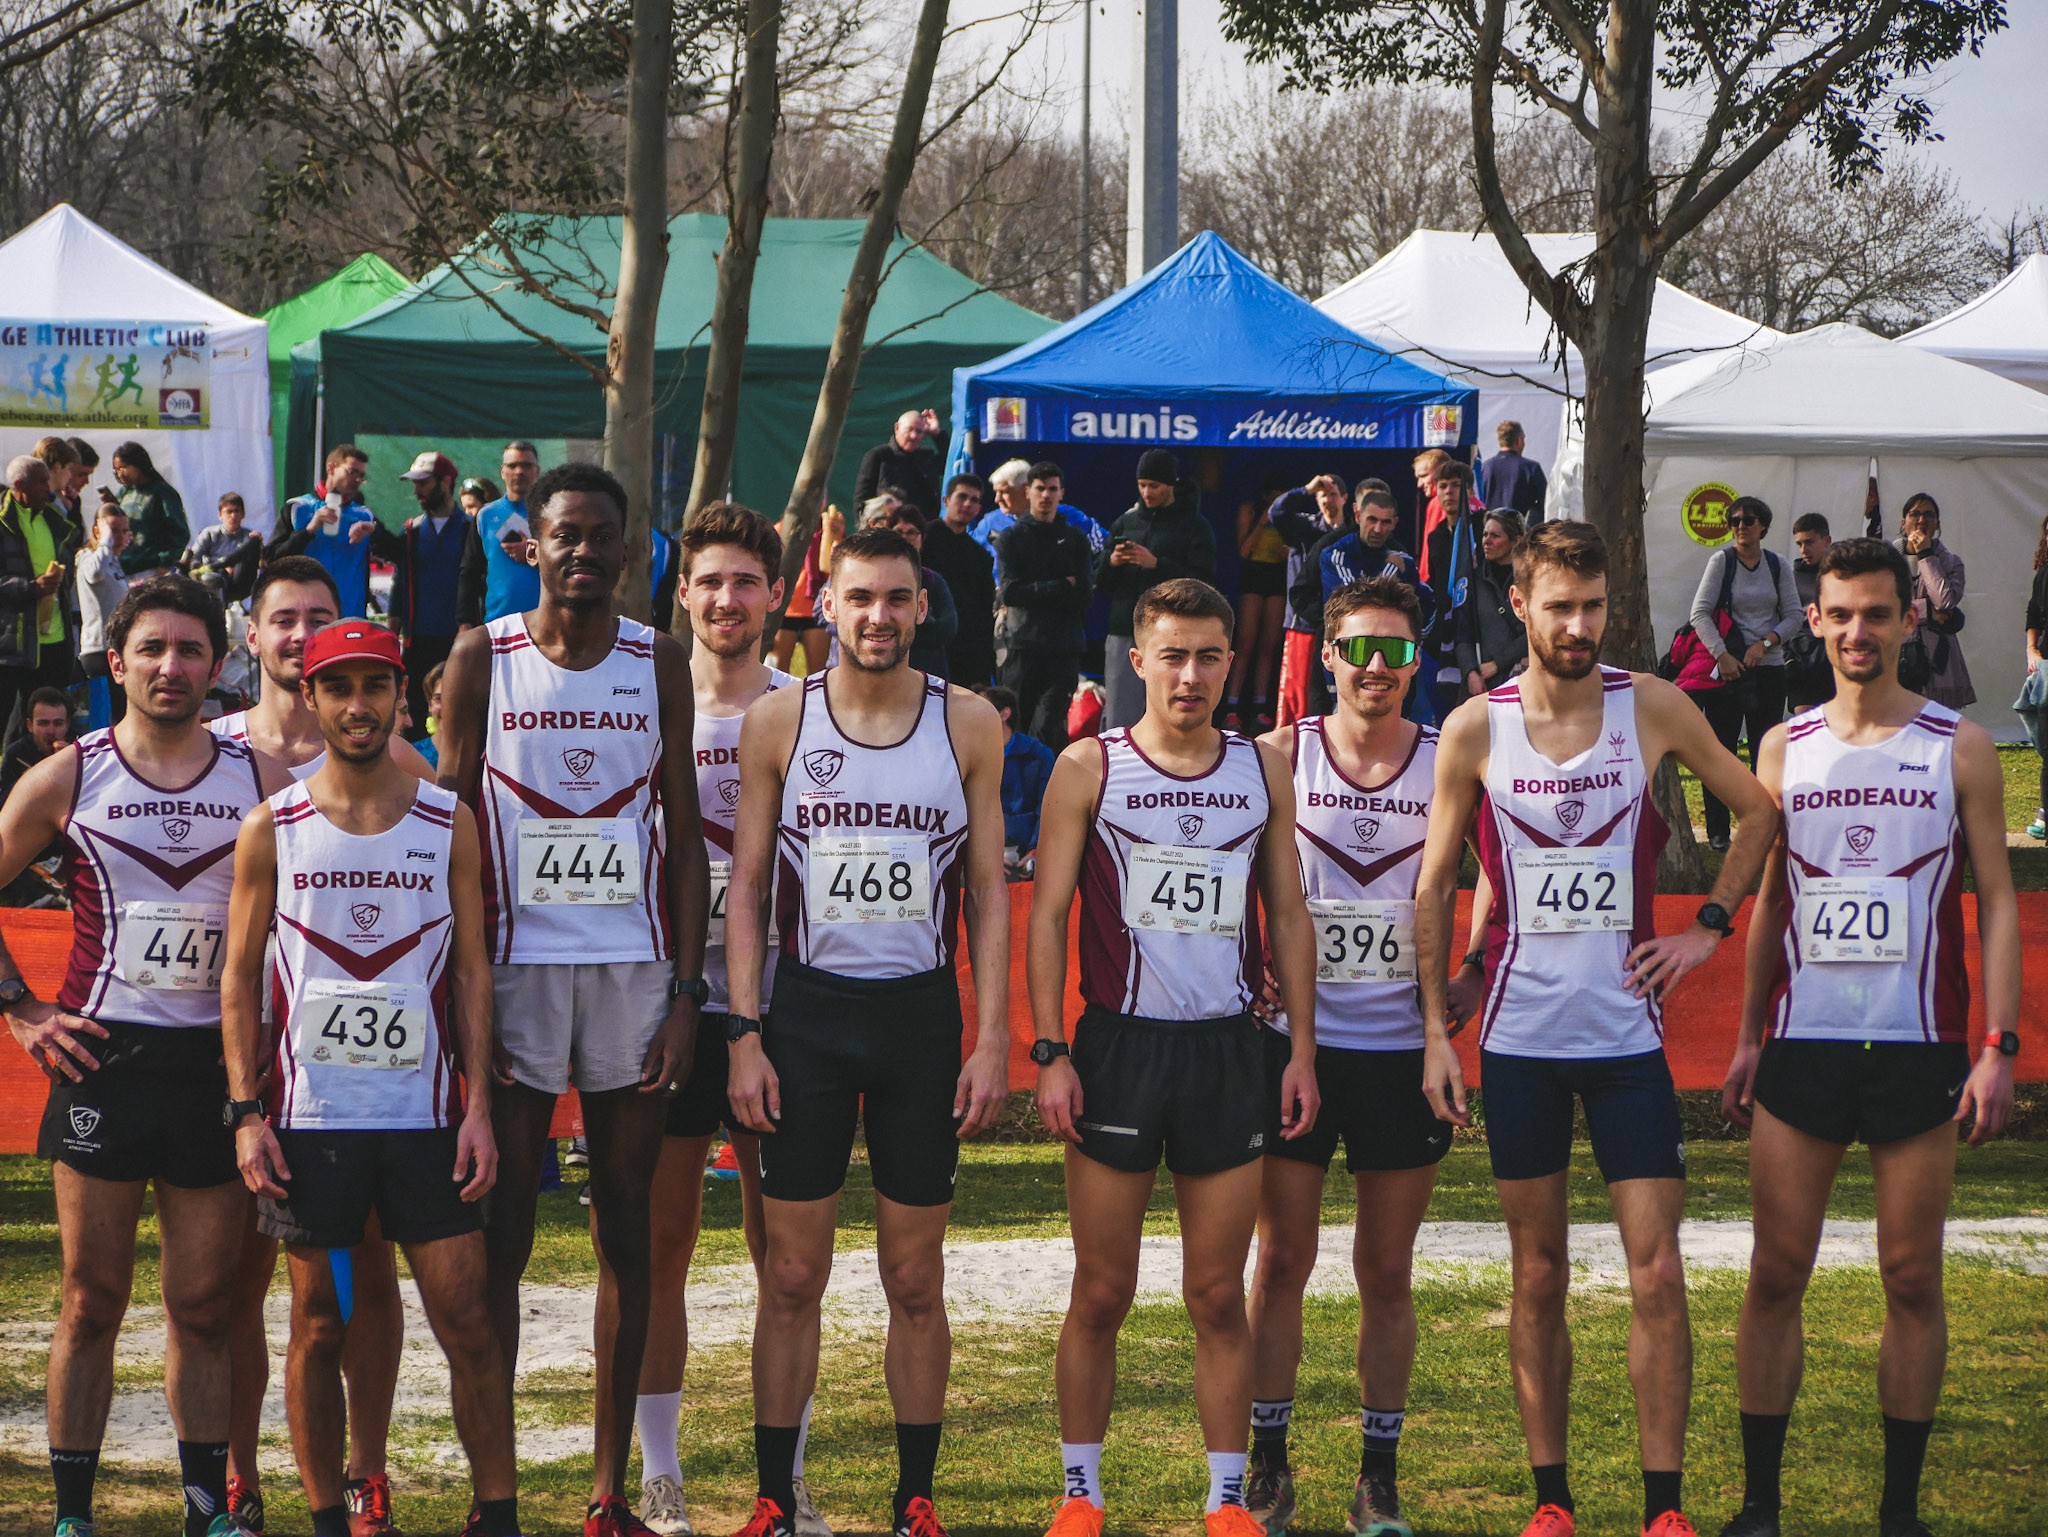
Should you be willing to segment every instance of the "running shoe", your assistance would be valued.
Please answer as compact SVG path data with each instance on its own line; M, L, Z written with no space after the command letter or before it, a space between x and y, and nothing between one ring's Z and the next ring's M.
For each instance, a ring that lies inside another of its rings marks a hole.
M1575 1524L1572 1512L1557 1504L1545 1503L1538 1506L1520 1537L1575 1537Z
M378 1474L363 1479L349 1480L345 1486L345 1504L348 1511L351 1537L403 1537L392 1517L392 1500L388 1475Z
M53 1537L97 1537L96 1527L92 1522L84 1518L74 1516L62 1518L56 1521L53 1530Z
M2039 840L2048 839L2048 811L2037 810L2034 818L2025 830L2026 836Z
M1233 731L1241 731L1243 722L1240 714L1236 709L1225 711L1221 724L1221 729Z
M1931 1530L1915 1516L1881 1517L1880 1537L1933 1537Z
M764 1496L758 1496L751 1518L735 1537L794 1537L794 1527L775 1501Z
M460 1537L483 1537L482 1517L479 1509L473 1504L467 1516L465 1525Z
M1085 1498L1069 1498L1062 1503L1044 1537L1102 1537L1107 1512Z
M1687 1517L1677 1510L1667 1510L1642 1529L1641 1537L1698 1537L1696 1530Z
M896 1519L893 1530L893 1537L948 1537L948 1533L937 1517L932 1501L921 1496L909 1501L903 1514Z
M1353 1498L1347 1516L1347 1529L1359 1537L1413 1537L1412 1528L1400 1517L1398 1493L1394 1482L1361 1475L1356 1481Z
M730 1141L722 1143L717 1153L710 1162L707 1172L709 1177L721 1180L736 1180L739 1176L739 1171L735 1147Z
M1270 1537L1278 1537L1287 1530L1296 1517L1297 1509L1291 1469L1272 1467L1254 1460L1248 1468L1244 1497L1245 1508Z
M1768 1512L1745 1505L1722 1529L1720 1537L1781 1537L1780 1515L1775 1511Z
M611 1495L587 1507L583 1537L646 1537L650 1530L621 1495Z
M1206 1537L1266 1537L1265 1530L1258 1521L1244 1506L1237 1504L1226 1504L1205 1516Z
M796 1537L836 1537L833 1529L821 1513L810 1492L805 1477L797 1476L793 1481L795 1508L793 1521Z
M589 1207L592 1201L589 1183L585 1182L580 1188L578 1199L580 1206Z
M589 1158L587 1144L583 1137L579 1136L570 1139L568 1150L562 1154L560 1161L562 1167L569 1168L589 1167Z
M260 1488L253 1483L230 1477L227 1487L227 1510L238 1515L249 1531L261 1537L265 1527L265 1508Z
M222 1511L214 1516L207 1527L206 1537L255 1537L251 1531L236 1514L230 1511Z
M659 1537L694 1537L694 1529L687 1516L683 1492L678 1482L664 1473L642 1482L638 1514L649 1530Z

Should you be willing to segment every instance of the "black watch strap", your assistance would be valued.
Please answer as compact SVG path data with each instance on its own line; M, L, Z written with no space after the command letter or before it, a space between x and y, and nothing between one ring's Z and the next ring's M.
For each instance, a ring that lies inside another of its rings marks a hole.
M1032 1061L1039 1066L1049 1065L1056 1058L1070 1056L1070 1044L1064 1040L1053 1040L1041 1038L1033 1041L1029 1054Z
M17 976L0 982L0 1006L11 1007L23 1001L30 996L30 991L24 979Z
M669 984L668 996L671 1000L688 995L701 1006L709 1000L709 986L702 977L690 978L672 977Z
M1730 937L1733 932L1731 916L1725 908L1714 902L1709 902L1702 905L1698 912L1696 921L1704 928L1720 934L1723 938Z
M748 1034L759 1034L762 1028L762 1022L757 1018L731 1013L726 1016L726 1032L728 1043L735 1043Z
M1480 947L1466 954L1463 961L1463 966L1476 967L1484 971L1486 950Z
M223 1123L228 1129L233 1130L238 1128L242 1120L251 1115L260 1115L264 1112L262 1100L236 1100L229 1097L225 1102L223 1112Z

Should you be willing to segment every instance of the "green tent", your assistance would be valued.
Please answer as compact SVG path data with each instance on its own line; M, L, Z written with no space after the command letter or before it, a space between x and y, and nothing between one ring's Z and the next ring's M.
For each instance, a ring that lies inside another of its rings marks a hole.
M382 258L366 252L324 281L266 311L259 317L268 323L272 430L279 507L287 496L286 460L292 348L367 312L410 286L406 278Z
M604 432L603 396L584 367L533 336L555 338L585 357L601 359L607 338L595 324L514 286L479 257L465 255L377 308L294 348L288 480L309 488L319 452L341 441L396 440L372 453L372 504L387 518L406 505L402 486L382 484L417 444L442 446L465 472L494 473L496 448L509 436L558 441L586 454ZM807 437L846 281L863 228L861 220L767 220L753 288L734 466L734 496L778 516ZM906 408L947 406L953 369L985 361L1052 329L1052 321L980 287L929 252L898 236L866 331L867 348L830 490L843 506L850 498L859 458ZM698 213L674 218L659 323L656 374L657 431L670 439L660 457L664 506L679 508L691 475L719 253L728 227L723 216ZM608 283L618 269L619 220L559 217L526 223L527 265L567 275L562 290L588 298L591 274Z

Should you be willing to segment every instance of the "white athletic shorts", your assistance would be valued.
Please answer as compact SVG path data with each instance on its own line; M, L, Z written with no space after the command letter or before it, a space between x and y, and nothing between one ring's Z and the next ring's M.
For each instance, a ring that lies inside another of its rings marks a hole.
M516 1081L540 1092L559 1095L573 1084L582 1093L599 1093L637 1084L647 1050L671 1008L668 990L674 967L667 960L597 964L513 964L492 966L496 1032Z

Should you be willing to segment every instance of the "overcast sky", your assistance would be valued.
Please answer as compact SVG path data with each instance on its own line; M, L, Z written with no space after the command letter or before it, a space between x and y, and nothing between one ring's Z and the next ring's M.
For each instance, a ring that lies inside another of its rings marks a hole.
M2048 59L2048 0L2008 0L2009 27L1991 39L1980 58L1964 58L1944 71L1929 94L1937 103L1936 126L1945 140L1922 151L1956 175L1963 195L1995 221L2027 205L2048 205L2048 113L2040 105L2041 60ZM1221 0L1179 0L1183 105L1200 92L1243 90L1250 74L1240 51L1221 37ZM1098 132L1119 133L1133 56L1133 0L1094 0L1094 102ZM1082 24L1078 13L1048 33L1031 62L1068 101L1070 124L1078 124ZM1016 0L956 0L955 18L1012 14Z

